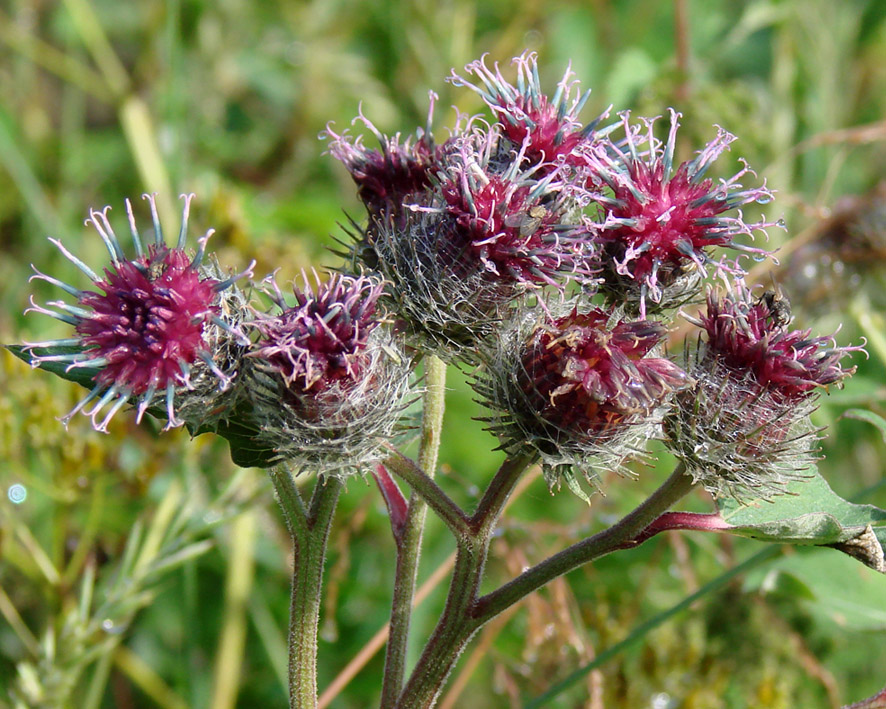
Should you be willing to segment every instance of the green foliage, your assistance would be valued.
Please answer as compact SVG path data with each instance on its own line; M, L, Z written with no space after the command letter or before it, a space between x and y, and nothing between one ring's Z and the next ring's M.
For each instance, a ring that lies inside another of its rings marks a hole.
M787 485L784 493L764 502L759 501L746 504L725 497L716 501L722 517L730 526L726 532L765 541L796 544L834 546L854 556L878 571L886 572L882 546L886 541L886 512L872 505L861 505L850 503L835 494L813 466L803 471L804 479L791 482Z

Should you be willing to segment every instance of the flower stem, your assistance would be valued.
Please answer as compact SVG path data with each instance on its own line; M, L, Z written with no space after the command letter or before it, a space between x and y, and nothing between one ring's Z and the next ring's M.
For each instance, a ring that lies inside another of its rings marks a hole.
M343 484L340 479L333 477L318 478L308 510L306 509L290 473L282 467L271 471L271 477L290 532L293 545L293 567L291 593L289 635L289 669L290 709L313 709L317 703L317 643L323 574L328 537L335 509Z
M457 538L457 555L449 592L443 613L429 641L397 703L396 707L429 707L433 705L456 661L472 636L481 625L472 615L472 609L477 598L491 539L498 519L521 474L536 460L536 453L526 452L506 460L495 475L470 522L471 534Z
M406 521L395 538L397 554L389 637L387 647L381 701L381 707L393 706L402 689L406 663L410 622L427 507L422 495L413 487L409 501ZM428 481L434 489L439 489L433 482L439 450L445 404L446 364L436 357L428 355L425 359L425 387L418 468L419 479ZM402 467L403 456L395 456L390 468L396 472ZM447 510L457 516L453 509L460 511L452 502ZM442 499L450 500L441 490Z
M470 522L474 532L473 537L460 540L454 573L444 611L433 634L396 705L397 709L429 708L433 706L445 681L473 634L484 624L531 593L555 578L585 563L616 550L635 546L646 528L693 488L694 483L681 464L655 493L619 522L608 529L572 546L539 564L497 590L479 599L478 594L491 538L498 518L520 475L536 458L528 453L505 461L491 483Z
M620 521L602 532L576 543L533 567L503 586L478 600L474 609L474 616L482 624L552 580L586 563L617 550L634 547L652 535L643 536L644 530L694 487L692 477L685 472L684 466L681 462L669 477L652 495Z
M425 504L431 508L450 529L457 538L471 534L469 519L463 511L418 465L391 446L391 454L384 462L384 466L395 474L410 486L414 495L420 496Z

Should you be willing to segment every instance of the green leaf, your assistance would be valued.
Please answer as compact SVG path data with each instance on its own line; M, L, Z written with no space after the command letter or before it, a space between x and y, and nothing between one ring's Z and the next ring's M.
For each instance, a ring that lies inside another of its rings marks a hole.
M90 390L95 386L94 377L99 373L100 369L95 367L80 367L68 370L69 364L64 362L50 362L38 363L34 361L36 357L81 353L84 348L72 346L60 346L56 347L27 349L23 346L15 345L2 345L15 356L33 366L50 372L65 380L73 382Z
M866 409L856 409L847 409L843 414L844 417L864 421L870 423L879 429L885 442L886 440L886 419Z
M831 546L850 555L878 571L886 574L883 547L886 542L886 512L874 506L849 503L834 493L813 465L805 473L809 477L789 483L785 494L777 496L768 501L757 501L744 505L729 497L716 501L722 518L732 526L726 532L759 540L804 545Z
M212 432L224 438L229 442L232 461L240 467L246 468L250 467L267 468L273 466L278 460L275 451L259 440L259 430L257 425L253 422L251 405L245 402L240 402L228 420L221 421L214 427L204 427L194 430L189 429L191 435L195 437L204 433Z
M743 590L757 590L794 599L801 599L806 607L816 616L846 629L862 631L886 631L886 606L883 601L886 596L886 578L858 565L846 556L810 548L801 553L782 556L748 576Z
M189 431L193 437L206 433L213 432L229 441L232 461L238 466L266 468L272 466L276 460L274 451L258 441L258 427L252 422L251 407L247 402L238 405L229 420L223 421L212 427L202 427L195 430L189 427ZM96 368L78 368L68 371L68 363L60 362L35 363L35 357L76 353L83 348L69 347L36 348L31 350L19 345L3 345L15 356L31 365L47 371L90 390L95 387L94 378L100 370ZM165 411L159 408L147 410L147 413L160 420L166 420Z

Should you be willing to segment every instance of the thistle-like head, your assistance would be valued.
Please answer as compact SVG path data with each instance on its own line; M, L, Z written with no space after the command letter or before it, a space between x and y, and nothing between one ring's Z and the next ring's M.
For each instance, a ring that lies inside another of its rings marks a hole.
M810 330L792 330L789 305L784 295L770 290L757 298L742 281L728 282L726 293L708 292L706 307L697 317L687 318L701 329L701 340L692 354L689 370L695 385L678 395L675 408L665 421L672 449L685 462L690 473L715 495L728 494L738 498L770 496L782 492L787 483L802 476L814 456L816 433L809 420L819 394L852 374L854 368L842 368L840 360L860 347L837 347L832 337L813 337Z
M471 88L480 95L495 115L505 139L516 149L525 146L519 155L524 167L542 166L543 173L561 163L578 164L577 147L593 143L595 128L608 112L584 127L578 117L590 94L590 90L582 93L571 69L567 68L552 97L548 97L542 90L538 70L536 53L527 51L512 60L517 69L516 86L504 78L497 62L491 70L485 63L485 56L467 65L464 70L477 78L478 83L471 83L453 71L449 79L453 85Z
M176 397L199 395L210 398L211 390L226 391L237 372L237 363L217 356L217 339L210 336L211 329L220 329L242 346L248 343L235 324L220 317L220 293L231 287L236 279L250 274L249 269L236 277L220 280L202 266L211 229L199 240L196 255L185 250L191 195L185 195L179 238L175 248L165 243L153 196L145 195L150 204L153 220L153 239L146 246L141 240L129 200L125 203L136 256L127 259L108 218L109 206L101 211L91 210L86 224L94 227L110 253L110 263L100 275L68 251L57 239L52 241L92 282L93 290L82 290L37 271L35 277L60 287L76 300L76 306L58 300L47 304L57 310L49 310L32 303L31 310L47 314L74 326L73 338L29 345L34 364L53 361L68 362L68 369L85 368L97 370L94 390L65 417L64 422L92 401L97 399L89 413L97 430L104 431L114 414L130 401L138 400L138 421L149 407L164 402L169 428L186 422L176 415ZM73 351L62 354L37 354L37 348L70 347ZM107 404L112 406L100 422L97 416ZM212 409L219 403L206 401L198 408ZM203 386L208 375L213 381L210 387Z
M362 135L352 140L346 130L338 135L329 125L321 136L331 138L327 152L343 163L357 186L359 196L371 218L388 213L398 213L402 208L403 204L430 187L436 162L434 141L431 128L434 106L437 96L431 91L428 121L426 129L418 129L414 138L409 137L402 141L399 133L389 137L381 133L371 121L363 115L362 108L354 122L360 121L377 139L380 147L376 149L367 148L363 143Z
M592 480L595 466L617 470L630 455L641 451L646 440L653 436L663 405L672 393L686 385L687 379L682 369L667 359L652 354L667 332L659 322L626 320L597 308L573 309L510 334L477 382L477 388L489 406L499 413L489 420L506 447L533 446L540 454L551 484L557 482L561 473L571 482L572 466Z
M754 173L746 165L729 179L718 182L704 176L712 164L736 138L719 127L716 137L692 160L673 166L679 114L671 109L671 124L666 142L661 143L653 135L654 120L644 120L643 130L630 125L628 113L621 114L626 137L620 142L597 146L587 154L587 165L605 190L595 197L607 214L602 224L592 224L602 247L603 287L614 300L634 302L643 318L648 302L663 307L672 307L701 287L701 279L706 275L710 249L720 246L761 255L767 252L735 241L737 237L763 230L777 223L763 221L747 224L739 211L730 217L727 213L749 203L768 203L773 194L764 186L746 189L739 180ZM740 271L736 265L726 270Z
M273 447L276 453L299 468L319 473L342 474L366 470L378 457L381 443L389 438L401 414L408 388L409 367L406 359L382 329L378 301L385 285L371 277L336 274L324 283L314 273L315 288L304 275L302 288L293 286L294 304L288 303L272 278L266 281L279 313L261 316L252 324L260 336L250 352L254 415L263 441Z

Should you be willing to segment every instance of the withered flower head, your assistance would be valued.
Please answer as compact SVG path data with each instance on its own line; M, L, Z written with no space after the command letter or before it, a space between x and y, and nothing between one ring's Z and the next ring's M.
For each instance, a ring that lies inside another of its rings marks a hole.
M372 219L387 213L398 213L405 201L429 188L436 162L434 141L431 126L436 95L431 91L427 127L416 131L415 138L409 137L403 142L399 133L391 137L383 135L370 120L365 117L361 110L354 122L359 121L379 140L380 149L371 149L364 146L362 135L352 140L346 130L337 135L329 125L321 136L332 138L327 152L344 164L358 188L358 194Z
M596 468L616 471L631 454L642 453L647 440L655 435L662 407L672 392L686 385L684 371L665 358L650 356L667 331L659 322L625 320L597 308L582 311L575 307L564 314L543 322L529 320L503 340L502 345L475 385L487 405L497 412L489 421L506 449L516 449L528 445L539 451L549 484L555 484L562 477L576 490L572 467L593 481Z

